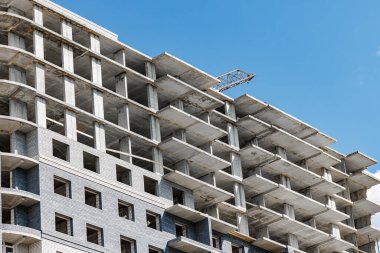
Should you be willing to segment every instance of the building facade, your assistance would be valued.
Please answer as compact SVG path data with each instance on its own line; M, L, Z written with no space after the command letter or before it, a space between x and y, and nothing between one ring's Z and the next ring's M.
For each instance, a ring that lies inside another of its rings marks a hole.
M380 232L371 225L371 216L380 210L380 206L366 199L366 190L380 182L365 169L375 164L375 160L359 152L344 155L328 147L336 141L311 126L262 101L248 95L233 99L212 89L220 80L167 53L152 58L120 42L115 34L47 0L0 0L0 95L1 241L3 253L64 253L105 252L109 253L212 252L242 253L289 252L374 252Z

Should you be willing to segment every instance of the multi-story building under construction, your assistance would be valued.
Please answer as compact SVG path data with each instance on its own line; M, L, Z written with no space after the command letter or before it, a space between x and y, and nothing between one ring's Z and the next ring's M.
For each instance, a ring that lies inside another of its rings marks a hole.
M345 155L328 147L336 141L311 126L247 94L234 99L212 88L219 84L218 79L167 53L152 58L120 42L115 34L47 0L0 0L0 93L1 237L2 253L94 253L225 252L229 253L300 252L320 253L339 252L375 252L380 232L371 225L371 216L380 210L380 206L366 199L366 190L379 183L366 169L377 161L359 152Z

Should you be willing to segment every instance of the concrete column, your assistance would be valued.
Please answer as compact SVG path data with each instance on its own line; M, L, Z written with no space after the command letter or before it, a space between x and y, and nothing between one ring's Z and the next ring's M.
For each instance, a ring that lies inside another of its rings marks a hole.
M43 25L43 14L41 6L35 5L33 7L33 21L38 24L41 25Z
M210 173L209 173L200 178L199 179L211 185L216 186L216 179L215 174L216 173L212 172Z
M96 149L102 151L102 152L106 152L105 132L104 125L98 122L94 122L94 144Z
M123 152L130 154L132 154L131 139L129 136L127 136L119 140L120 151ZM132 163L132 157L130 156L124 155L120 155L120 159L130 163Z
M35 87L37 91L38 92L44 94L45 94L46 87L45 86L45 67L42 65L38 63L35 63Z
M287 156L286 151L284 148L277 146L276 149L276 153L282 158L287 160Z
M238 133L236 126L232 125L231 123L227 123L228 140L230 145L235 147L238 148L239 148L239 144Z
M181 110L182 111L184 111L184 104L182 100L178 99L175 100L170 103L170 104L175 107Z
M9 102L9 115L13 117L21 118L22 119L27 120L27 106L24 102L12 99L10 99Z
M17 34L10 32L8 32L8 46L16 47L21 49L25 50L25 39Z
M330 234L339 239L341 239L341 236L339 227L335 224L330 224Z
M64 110L65 128L65 133L66 137L71 138L69 139L77 140L77 126L76 113L70 110L66 109ZM61 48L62 50L62 65L63 69L73 73L74 71L73 48L66 44L62 44ZM64 76L63 78L64 86L64 101L69 104L75 106L75 81L68 77ZM72 24L65 20L61 20L61 32L62 36L71 40L72 40Z
M150 131L151 139L157 142L161 142L161 138L160 125L158 118L151 114L150 119ZM157 147L153 147L152 149L154 165L153 168L156 173L163 174L164 172L162 164L163 164L163 159L161 151ZM147 85L148 97L148 106L152 109L157 110L159 109L158 105L158 101L157 88L150 84ZM154 64L150 62L146 62L145 64L146 76L154 80L156 79L156 72Z
M262 237L268 238L270 237L269 233L269 229L268 226L265 226L259 229L258 230L257 234L257 238L264 238Z
M46 102L43 98L39 97L36 97L35 104L35 110L36 124L40 127L46 128Z
M187 175L189 175L190 171L189 170L189 165L188 161L184 160L182 160L180 161L174 165L175 170L177 170Z
M125 53L124 49L121 49L115 53L114 54L114 60L124 66L126 65Z
M218 205L214 205L214 206L209 207L205 210L207 214L213 217L218 219L220 218L219 214L219 210L217 206Z
M291 185L289 177L282 175L280 175L280 184L281 184L287 188L291 189Z
M237 119L236 118L235 106L231 103L228 101L226 101L225 104L225 114L233 119Z
M182 141L186 142L186 130L184 129L179 129L173 132L173 137L174 137Z
M296 249L298 249L299 248L297 236L293 234L288 234L288 244L291 248ZM289 218L294 219L295 219L295 216L294 207L288 204L284 204L284 214L288 216Z
M22 69L13 65L12 65L10 66L9 67L9 80L11 81L18 82L24 84L26 84L26 74L25 70Z
M116 93L117 93L124 97L128 98L128 81L127 77L125 73L123 73L116 76L115 75L116 86L115 84L116 89Z
M34 53L38 59L39 58L44 59L44 46L43 37L43 33L37 30L34 30L33 34L34 52Z
M25 135L21 133L16 131L17 132L13 132L10 136L10 149L11 153L23 155L26 155L26 137ZM22 119L27 120L27 107L26 103L16 100L11 99L10 101L9 99L9 115L13 117L16 117Z

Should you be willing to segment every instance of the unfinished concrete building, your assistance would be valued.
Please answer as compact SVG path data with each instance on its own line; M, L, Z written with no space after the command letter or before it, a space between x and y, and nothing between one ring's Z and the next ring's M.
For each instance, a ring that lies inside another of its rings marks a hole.
M380 206L366 199L366 190L380 182L365 170L377 162L360 152L344 155L328 147L336 140L276 108L248 95L233 99L213 89L218 79L167 53L152 58L120 42L115 34L47 0L0 0L0 91L1 235L2 253L94 253L225 252L229 253L300 252L375 252L375 244L380 232L371 225L371 216L380 210Z

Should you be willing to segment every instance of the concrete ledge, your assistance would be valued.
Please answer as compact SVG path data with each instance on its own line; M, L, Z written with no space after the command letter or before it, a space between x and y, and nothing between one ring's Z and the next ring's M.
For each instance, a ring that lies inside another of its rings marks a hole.
M238 229L238 227L236 226L221 220L213 217L209 216L211 224L211 229L221 233L226 234L230 233Z
M41 232L42 231L31 228L17 225L9 224L2 224L2 238L3 242L14 243L18 241L19 240L23 240L22 242L26 244L31 244L33 243L41 240Z
M174 239L168 242L168 246L179 251L189 253L204 253L211 252L211 247L204 244L188 238L182 236Z
M351 192L354 192L363 189L368 189L376 185L380 184L380 179L376 177L372 174L367 171L360 171L353 173L348 179L348 185Z
M208 217L208 215L198 211L194 209L180 204L175 204L177 205L170 206L170 207L166 209L166 212L189 221L196 223Z
M357 151L348 155L344 158L345 163L347 172L351 172L349 173L355 172L360 170L365 169L373 165L377 164L377 161L370 157L362 153Z
M26 134L36 129L38 127L35 123L16 117L0 115L0 131L2 132L6 132L10 134L15 132L18 131Z
M26 170L30 169L38 165L38 161L32 158L22 155L17 154L0 152L1 166L2 170L9 171L10 171L18 167L23 169Z
M266 250L270 252L277 253L282 253L285 251L286 247L284 244L279 243L275 241L265 237L261 237L261 238L256 239L252 244L256 246Z
M380 205L377 204L367 199L363 199L353 202L352 211L354 220L355 219L360 218L366 215L373 215L379 212L380 212Z
M170 75L166 75L154 81L154 85L158 87L160 93L161 89L163 92L162 96L168 96L169 101L172 101L176 99L180 99L190 104L200 108L205 111L210 111L224 105L224 102L196 88Z
M19 205L28 206L26 207L31 206L39 202L40 202L40 196L36 194L27 191L16 189L7 188L1 187L1 194L2 206L5 207L12 208L15 206Z
M380 230L377 228L371 225L370 225L359 229L357 229L357 238L358 246L362 246L363 245L368 244L368 236L371 240L372 241L380 238Z

